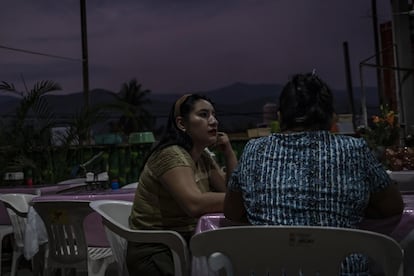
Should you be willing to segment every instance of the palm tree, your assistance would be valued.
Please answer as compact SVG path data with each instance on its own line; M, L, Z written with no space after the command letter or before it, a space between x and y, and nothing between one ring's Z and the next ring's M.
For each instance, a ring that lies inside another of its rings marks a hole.
M89 144L90 134L90 128L94 125L102 121L106 120L107 115L102 111L102 106L96 105L97 106L92 106L87 109L83 108L76 113L74 115L69 123L70 128L66 138L65 144L70 144L77 143L81 145Z
M124 83L121 88L120 92L117 94L113 94L114 102L105 105L105 107L118 111L122 114L118 120L118 124L125 135L128 135L133 132L147 130L152 128L154 121L153 117L149 111L144 107L152 102L147 97L151 91L147 89L142 89L142 85L137 83L137 79L133 79L128 83Z
M44 97L47 94L54 91L61 90L61 86L55 82L46 80L35 83L34 87L29 91L26 86L24 91L17 90L13 84L3 81L0 84L0 91L13 94L22 99L16 109L15 117L8 122L4 122L1 135L0 153L6 162L2 168L4 170L35 170L40 177L42 168L35 161L34 155L40 152L43 157L39 162L46 164L50 162L51 128L55 125L54 115Z

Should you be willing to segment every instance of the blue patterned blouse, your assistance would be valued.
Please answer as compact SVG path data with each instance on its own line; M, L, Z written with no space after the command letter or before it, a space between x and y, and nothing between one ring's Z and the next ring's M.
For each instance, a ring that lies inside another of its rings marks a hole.
M335 134L325 131L313 131L283 134L279 133L249 141L246 145L239 162L238 166L231 176L228 186L229 190L242 192L248 220L255 225L305 225L342 227L355 228L362 219L364 210L368 203L370 194L385 188L391 183L389 176L371 152L363 139ZM363 273L355 273L366 270L366 264L354 260L352 265L346 265L342 275L367 275Z

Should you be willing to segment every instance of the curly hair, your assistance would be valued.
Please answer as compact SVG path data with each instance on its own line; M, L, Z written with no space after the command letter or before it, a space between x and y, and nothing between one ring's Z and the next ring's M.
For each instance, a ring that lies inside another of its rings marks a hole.
M284 87L279 97L280 127L282 131L297 129L306 130L329 130L331 126L334 114L333 99L332 92L325 82L313 73L308 73L304 74L295 74L292 78Z

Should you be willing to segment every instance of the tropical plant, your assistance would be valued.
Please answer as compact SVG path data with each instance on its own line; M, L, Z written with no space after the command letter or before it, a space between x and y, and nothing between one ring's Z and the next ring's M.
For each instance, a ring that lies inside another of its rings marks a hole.
M36 175L40 178L45 174L51 174L50 170L44 170L39 164L46 164L51 161L50 154L51 135L50 130L55 125L54 115L52 111L44 97L47 94L54 91L61 90L60 85L52 81L46 80L35 83L34 87L29 91L25 85L25 90L19 91L13 84L3 81L0 83L0 91L13 94L17 96L21 99L16 109L15 115L9 121L4 121L1 136L3 138L0 147L0 152L6 163L2 170L25 170L34 171ZM41 153L41 156L34 156Z
M395 145L398 141L400 128L398 122L397 118L397 114L387 106L380 106L380 114L372 116L372 125L367 129L363 135L367 141L371 148L383 147L387 147Z
M106 120L106 117L102 110L102 107L98 105L87 108L89 109L83 108L76 112L69 123L69 130L67 134L66 141L67 144L78 144L82 145L89 144L90 140L90 136L91 132L90 131L91 127L101 121Z
M151 91L147 89L142 89L142 85L137 83L137 79L132 79L131 81L123 84L118 94L113 94L114 101L104 105L108 108L121 113L122 114L119 119L117 124L120 130L126 135L128 135L133 132L148 130L152 128L154 123L153 115L144 107L152 102L147 97Z

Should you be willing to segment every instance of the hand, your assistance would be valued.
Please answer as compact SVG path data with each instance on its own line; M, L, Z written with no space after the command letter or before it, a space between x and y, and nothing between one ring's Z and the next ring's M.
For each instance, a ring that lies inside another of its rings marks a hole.
M220 151L225 153L229 151L232 151L232 147L229 138L226 133L222 132L218 132L217 135L217 140L215 146L216 149Z

